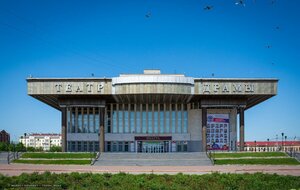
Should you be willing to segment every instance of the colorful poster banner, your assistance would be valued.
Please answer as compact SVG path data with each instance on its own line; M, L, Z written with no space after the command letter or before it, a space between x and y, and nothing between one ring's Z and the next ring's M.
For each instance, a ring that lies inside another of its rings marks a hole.
M228 150L229 140L229 114L208 114L207 117L207 149L210 150Z

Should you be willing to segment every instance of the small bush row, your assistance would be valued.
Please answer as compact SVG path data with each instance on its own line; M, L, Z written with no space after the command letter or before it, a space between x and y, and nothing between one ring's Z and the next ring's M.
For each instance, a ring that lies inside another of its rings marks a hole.
M73 173L67 174L66 173L60 174L56 174L48 172L41 174L36 173L28 174L24 173L18 176L8 177L9 176L0 175L0 185L1 189L18 187L19 188L41 189L41 187L45 187L53 189L126 189L135 190L139 189L144 190L149 189L153 190L182 189L186 190L205 189L209 190L230 189L242 189L253 190L270 189L274 190L279 189L300 189L300 176L282 176L274 174L264 174L260 173L250 174L224 174L216 173L201 175L186 175L182 174L172 175L166 175L144 174L136 175L121 173L112 175L112 174Z

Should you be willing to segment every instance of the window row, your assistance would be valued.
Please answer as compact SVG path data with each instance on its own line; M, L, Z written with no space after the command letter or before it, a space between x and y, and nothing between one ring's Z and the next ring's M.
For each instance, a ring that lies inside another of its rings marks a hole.
M85 107L79 108L75 107L77 108L67 108L67 132L70 133L99 133L100 119L100 108L93 108Z
M99 150L99 141L68 141L67 146L67 148L68 152L98 152Z
M171 133L187 133L188 125L188 119L187 104L111 104L110 109L108 107L107 115L107 119L106 132L111 133L142 133L146 134Z

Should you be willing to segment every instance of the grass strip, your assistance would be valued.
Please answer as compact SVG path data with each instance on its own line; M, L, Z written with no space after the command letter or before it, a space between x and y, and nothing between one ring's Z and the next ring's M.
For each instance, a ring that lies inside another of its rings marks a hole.
M212 156L215 158L234 158L251 157L277 157L288 156L285 153L281 152L247 152L243 153L212 153Z
M24 189L29 187L31 189L40 189L47 184L47 188L58 189L113 189L147 190L151 189L156 190L165 190L169 189L176 190L188 190L203 189L207 190L240 189L253 190L268 189L272 190L281 189L300 189L300 176L287 176L283 175L258 173L252 174L224 174L216 173L200 175L189 175L181 174L173 175L137 174L139 175L121 173L117 174L111 174L75 173L64 173L58 174L47 172L41 174L35 173L30 174L24 173L18 176L10 176L0 175L0 185L3 189L20 188ZM36 188L30 187L30 185L35 185Z
M50 164L67 165L86 165L91 163L91 161L89 160L54 160L51 159L47 160L15 160L12 162L16 163L33 164Z
M62 158L91 158L91 156L94 157L97 155L93 153L92 154L90 153L24 153L22 156L22 158L45 158L49 159Z
M253 165L257 164L258 165L300 165L300 162L293 158L271 158L269 159L225 159L215 160L214 164L215 163L217 165L228 165L226 164L235 165L239 164L242 165L246 165L248 164Z

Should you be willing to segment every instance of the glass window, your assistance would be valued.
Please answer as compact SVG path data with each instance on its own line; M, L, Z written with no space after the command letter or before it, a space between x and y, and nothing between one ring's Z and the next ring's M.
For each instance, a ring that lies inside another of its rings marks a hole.
M125 133L129 133L129 116L128 105L125 105L124 116L124 123Z
M134 109L131 109L130 114L130 131L131 133L135 133L135 117L134 113L135 115Z
M171 120L172 128L172 133L176 133L176 109L174 104L172 104Z
M147 116L146 113L147 115L146 109L146 105L143 104L142 107L142 133L146 133L147 131L147 122L146 124L147 120Z
M125 152L128 152L129 150L129 142L125 142L124 149Z
M81 133L82 129L82 118L81 109L78 109L78 118L77 118L78 120L77 125L78 123L78 128L77 129L78 133Z
M96 112L94 118L95 116L95 133L99 134L97 133L99 133L100 123L100 117L99 112Z
M136 107L136 133L141 133L141 114L140 107L139 103Z
M89 143L89 151L92 152L94 151L94 143L95 142L91 141Z
M177 129L177 133L182 133L182 115L181 104L178 104L177 111L177 124L178 128Z
M72 111L72 118L71 116L72 123L71 121L72 128L72 132L73 130L75 134L76 131L75 126L75 113L73 108Z
M94 133L95 132L94 129L94 115L92 111L90 109L89 116L89 131L90 133Z
M71 141L71 151L74 152L75 150L75 141Z
M118 150L119 152L123 152L123 142L118 142Z
M99 151L99 141L95 141L95 151Z
M70 133L71 131L71 119L70 108L67 108L67 132Z
M69 140L67 143L67 149L70 153L71 151L71 142Z
M113 142L113 150L111 151L116 152L117 150L117 142Z
M148 106L148 133L152 134L153 132L152 121L153 123L152 116L152 106L150 103Z
M118 117L119 117L118 120L119 133L123 133L123 114L122 105L119 106Z
M187 133L188 131L187 132L188 126L188 113L185 109L185 111L183 111L183 120L184 118L183 125L183 133Z
M154 112L154 133L157 133L155 134L159 133L158 128L158 112L156 109Z
M84 124L83 129L83 133L88 133L89 132L88 129L88 115L85 109L84 118L83 116Z
M82 152L82 142L80 141L76 142L78 143L78 152Z
M107 112L106 119L107 123L106 121L106 128L105 132L107 133L111 133L111 105L112 107L111 103L107 108Z
M107 147L106 151L109 152L111 151L111 142L109 140L107 143Z
M160 125L160 133L164 133L165 132L164 127L164 118L165 120L164 113L164 105L162 104L160 104L160 113L159 111L160 117L160 121L159 119Z
M87 141L84 141L83 144L83 151L86 152L87 152L88 149L87 145L88 147Z
M114 103L113 108L113 133L117 133L117 115L116 106Z
M165 119L166 123L166 133L170 133L170 116L169 105L166 105Z

